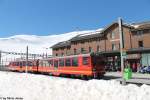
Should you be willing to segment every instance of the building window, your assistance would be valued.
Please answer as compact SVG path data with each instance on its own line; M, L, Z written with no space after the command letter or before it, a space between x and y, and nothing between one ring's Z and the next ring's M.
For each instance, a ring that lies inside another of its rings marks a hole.
M89 48L89 52L92 52L92 48L90 46Z
M63 56L64 56L64 53L60 54Z
M77 51L75 47L74 49L74 55L78 54L77 53Z
M74 42L74 45L77 45L77 42Z
M137 35L140 36L142 36L143 35L143 31L137 31Z
M143 41L138 41L138 43L139 47L143 47Z
M97 47L97 52L101 51L100 50L99 44Z
M81 53L84 53L85 50L83 49L85 48L81 48Z
M70 50L70 47L67 47L67 50Z
M114 44L112 44L112 50L116 50L116 45Z
M57 48L54 50L58 51L60 49Z
M111 32L111 38L114 39L115 37L115 33L113 32Z
M84 44L84 41L81 41L81 44Z
M57 52L56 55L57 56L58 56Z

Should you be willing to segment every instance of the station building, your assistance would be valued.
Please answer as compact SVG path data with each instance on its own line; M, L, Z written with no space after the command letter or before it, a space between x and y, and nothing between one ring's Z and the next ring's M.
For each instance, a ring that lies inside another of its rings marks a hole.
M67 41L63 41L56 44L51 47L52 49L52 55L55 56L60 56L75 55L85 53L89 53L93 52L99 54L104 54L107 60L106 68L108 67L109 69L114 70L120 70L120 43L119 26L118 22L114 22L112 23L101 30L98 30L90 33L82 34L78 35ZM150 22L143 22L139 23L123 23L122 26L123 34L124 48L124 52L126 52L126 56L125 57L127 61L128 61L130 65L135 71L141 66L150 66Z

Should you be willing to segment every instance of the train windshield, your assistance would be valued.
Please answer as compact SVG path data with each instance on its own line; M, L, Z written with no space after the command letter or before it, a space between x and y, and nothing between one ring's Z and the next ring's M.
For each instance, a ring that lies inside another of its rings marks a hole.
M104 66L105 65L105 61L104 57L98 56L93 56L92 58L92 62L93 66L97 67L100 66Z

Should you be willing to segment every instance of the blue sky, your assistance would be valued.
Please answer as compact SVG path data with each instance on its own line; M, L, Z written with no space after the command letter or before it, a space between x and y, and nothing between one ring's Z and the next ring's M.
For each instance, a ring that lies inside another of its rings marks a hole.
M79 30L89 30L104 27L114 21L117 20L118 17L122 17L126 22L135 22L146 21L150 20L150 0L0 0L0 37L6 37L18 34L25 34L42 35L59 34L63 33L77 30L77 26Z

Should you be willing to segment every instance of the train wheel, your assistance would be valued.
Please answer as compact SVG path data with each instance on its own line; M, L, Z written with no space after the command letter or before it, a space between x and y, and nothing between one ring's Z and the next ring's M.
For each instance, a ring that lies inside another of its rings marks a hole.
M92 79L92 76L87 76L88 80Z
M88 80L88 76L86 75L81 75L81 79L86 80Z
M73 74L70 75L71 78L75 78L75 75Z

